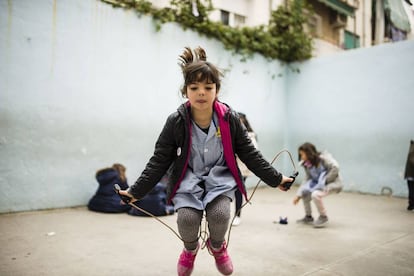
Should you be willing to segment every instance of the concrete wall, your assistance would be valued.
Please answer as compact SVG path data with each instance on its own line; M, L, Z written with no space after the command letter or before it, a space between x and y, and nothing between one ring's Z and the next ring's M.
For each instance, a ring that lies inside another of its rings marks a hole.
M305 141L313 142L321 150L325 149L331 152L341 164L346 190L380 194L383 187L391 187L394 195L407 196L407 186L403 175L410 139L414 139L414 80L412 76L414 61L414 41L408 41L399 43L383 45L367 49L355 50L311 60L299 65L301 72L297 74L289 74L288 91L289 148L295 148Z
M216 41L201 37L190 31L185 31L173 24L165 25L160 33L156 33L150 18L138 18L135 12L114 8L97 0L62 0L58 1L0 0L0 212L53 208L86 204L97 188L94 177L95 171L119 161L126 166L129 184L136 180L153 151L154 143L168 115L176 110L177 106L184 101L179 94L182 78L178 64L178 56L186 45L193 47L200 45L206 48L210 60L226 71L220 98L237 109L246 113L259 136L261 149L269 159L283 147L285 122L284 95L286 80L285 68L276 62L270 62L258 56L244 63L227 51Z
M225 71L221 99L240 111L246 112L259 137L259 146L268 160L272 159L275 153L286 146L293 151L304 141L311 141L321 148L330 150L341 164L347 190L354 190L378 194L383 186L390 186L396 195L406 196L407 191L401 176L410 138L414 137L413 95L412 88L413 42L398 43L321 58L293 66L302 70L298 75L278 62L270 62L257 55L243 63L240 57L224 50L220 43L181 29L174 24L166 24L158 34L148 17L139 18L134 12L114 8L97 0L62 0L58 1L0 0L0 212L16 211L84 205L94 193L97 186L94 176L96 170L120 162L126 166L129 184L136 180L152 153L154 144L167 116L183 101L179 94L182 77L176 61L184 46L204 46L210 59ZM286 174L292 172L287 161L276 164ZM255 178L250 178L249 185L255 184Z

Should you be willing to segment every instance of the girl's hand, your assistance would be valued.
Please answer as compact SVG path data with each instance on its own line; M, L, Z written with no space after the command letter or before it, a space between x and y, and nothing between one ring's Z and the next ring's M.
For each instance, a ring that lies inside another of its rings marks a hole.
M282 180L278 187L279 187L279 189L283 191L287 191L287 190L284 185L285 183L289 183L294 181L294 179L289 177L287 177L283 175L282 176Z
M119 194L123 196L127 196L127 197L131 198L129 202L127 203L132 203L137 201L137 199L136 199L130 194L125 190L119 190ZM121 199L121 204L125 204L123 205L128 204L122 200Z
M301 198L299 196L295 196L293 200L293 204L296 205L297 205Z

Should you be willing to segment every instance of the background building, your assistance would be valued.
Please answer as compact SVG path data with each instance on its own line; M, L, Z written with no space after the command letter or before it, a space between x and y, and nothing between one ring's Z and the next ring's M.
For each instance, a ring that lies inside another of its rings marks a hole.
M388 42L409 39L413 39L414 19L414 10L410 0L306 0L314 12L309 12L308 31L313 34L315 47L314 52L315 56L361 47L367 47ZM243 0L237 1L211 0L215 9L210 15L212 19L234 27L247 26L254 26L268 23L271 15L271 11L276 9L280 5L286 4L287 0ZM153 0L153 5L159 7L169 6L169 0Z

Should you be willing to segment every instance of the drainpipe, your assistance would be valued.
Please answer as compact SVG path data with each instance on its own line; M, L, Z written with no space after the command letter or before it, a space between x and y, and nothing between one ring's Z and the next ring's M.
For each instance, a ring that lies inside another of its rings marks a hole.
M269 12L268 13L269 19L267 23L268 25L272 16L273 2L273 0L269 0L268 3L269 6L268 7Z
M354 19L353 17L354 21L354 49L356 49L357 45L357 41L356 36L357 38L357 31L356 33L357 29L356 25L357 27L356 20L356 14L354 14Z
M365 22L366 18L365 9L365 1L367 0L362 0L362 42L361 46L364 47L365 47L365 41L366 37L365 28Z

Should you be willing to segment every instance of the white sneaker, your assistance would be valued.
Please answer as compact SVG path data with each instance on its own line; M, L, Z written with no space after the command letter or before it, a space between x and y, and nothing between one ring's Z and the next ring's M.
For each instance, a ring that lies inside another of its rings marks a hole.
M238 216L236 216L233 221L232 224L233 226L237 226L240 225L241 221L241 218Z

